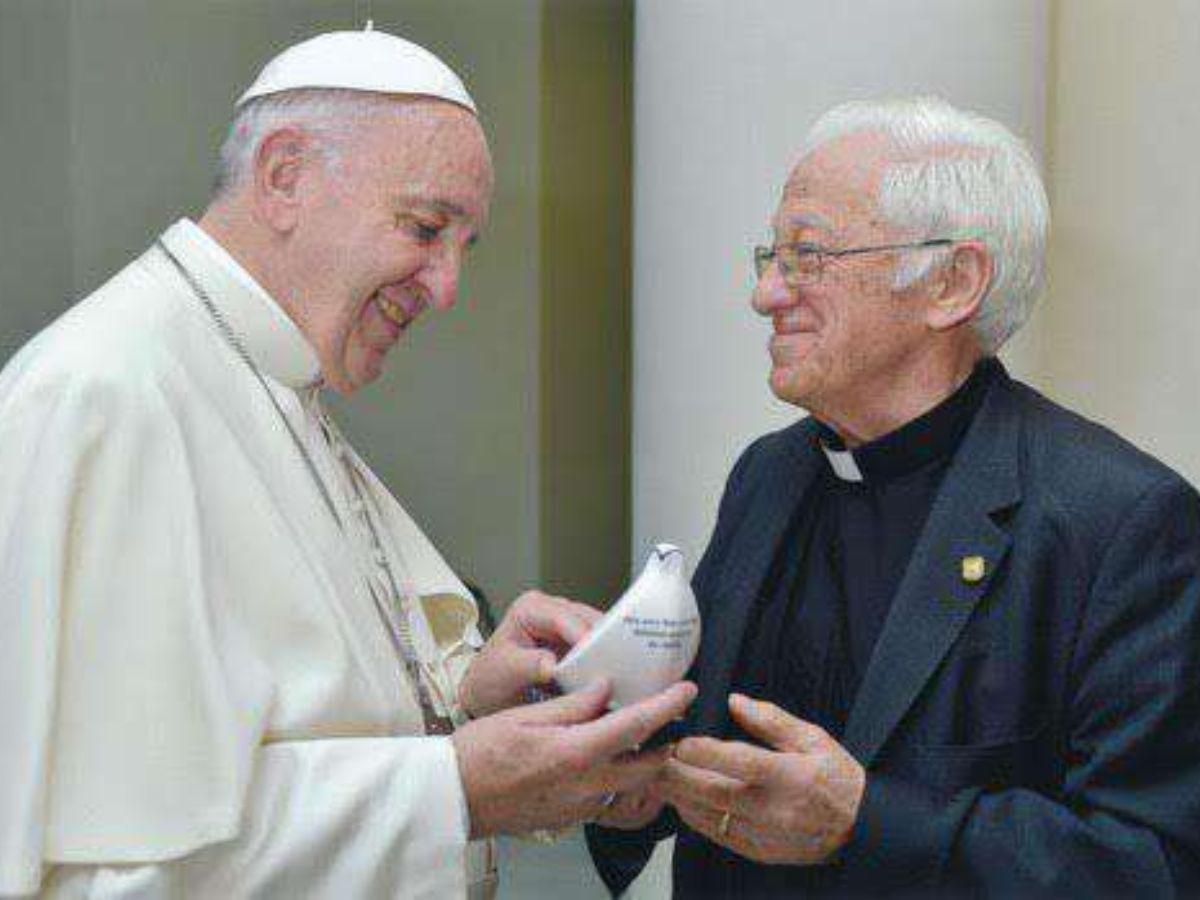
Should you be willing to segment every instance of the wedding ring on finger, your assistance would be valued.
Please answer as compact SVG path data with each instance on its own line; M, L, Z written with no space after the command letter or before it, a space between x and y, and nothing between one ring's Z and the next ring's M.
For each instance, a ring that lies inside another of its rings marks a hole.
M719 836L723 838L728 835L731 818L731 810L725 809L718 825L717 831Z

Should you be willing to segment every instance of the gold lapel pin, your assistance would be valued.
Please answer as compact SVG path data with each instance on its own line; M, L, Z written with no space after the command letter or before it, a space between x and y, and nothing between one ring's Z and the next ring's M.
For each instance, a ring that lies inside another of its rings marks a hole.
M963 581L969 584L976 584L983 580L986 570L986 564L985 559L981 556L973 555L964 557L961 561L961 573Z

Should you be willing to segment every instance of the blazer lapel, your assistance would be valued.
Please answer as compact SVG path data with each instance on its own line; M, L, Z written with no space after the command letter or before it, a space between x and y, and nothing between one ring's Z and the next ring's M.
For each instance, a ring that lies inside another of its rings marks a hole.
M808 418L782 436L785 442L777 459L763 461L761 472L749 473L748 482L757 495L745 501L750 504L745 523L735 531L728 546L720 549L724 562L713 575L702 625L702 640L695 677L700 691L692 713L699 733L722 734L729 720L727 697L733 673L736 667L749 614L756 604L793 515L818 474L820 455L816 450L816 428Z
M989 392L945 478L892 605L853 706L842 742L863 766L869 766L920 693L967 622L1008 552L1011 538L993 521L992 513L1019 503L1018 460L1019 420L1013 404L1011 381L1002 372Z

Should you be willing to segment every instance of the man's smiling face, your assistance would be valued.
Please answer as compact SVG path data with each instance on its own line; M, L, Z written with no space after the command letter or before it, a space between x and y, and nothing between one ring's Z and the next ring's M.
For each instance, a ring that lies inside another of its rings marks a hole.
M485 222L494 178L488 148L478 121L469 111L439 99L398 102L396 113L357 123L349 135L332 145L333 158L313 173L301 201L304 211L293 239L301 277L295 291L298 323L315 349L326 384L346 395L380 376L386 356L411 322L427 308L447 310L454 305L463 256Z
M895 252L828 258L820 276L798 284L787 284L777 262L770 265L756 285L752 299L753 309L772 320L770 387L779 398L837 421L904 368L902 362L925 338L918 305L904 303L904 293L892 290L897 258ZM892 243L906 238L879 216L876 198L885 157L879 140L870 135L855 135L817 148L796 166L785 185L773 224L775 244L796 243L833 250Z

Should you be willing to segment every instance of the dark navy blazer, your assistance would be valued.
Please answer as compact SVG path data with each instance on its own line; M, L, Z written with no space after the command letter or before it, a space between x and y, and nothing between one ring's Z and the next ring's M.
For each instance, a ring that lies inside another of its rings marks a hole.
M980 893L1018 897L1168 896L1200 892L1200 495L1178 475L1101 427L1063 409L1002 373L993 384L949 469L889 613L849 717L843 744L867 768L867 789L854 835L832 868L830 894ZM746 625L791 515L824 464L810 419L752 443L731 471L710 544L693 578L705 630L693 675L701 690L685 727L691 733L724 736L729 726L726 696ZM676 830L675 896L706 897L722 882L707 841L668 815L640 834L590 827L588 837L598 869L616 894L644 865L655 840ZM961 561L973 555L985 560L982 580L965 579Z

